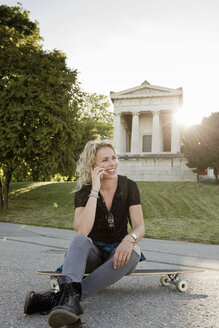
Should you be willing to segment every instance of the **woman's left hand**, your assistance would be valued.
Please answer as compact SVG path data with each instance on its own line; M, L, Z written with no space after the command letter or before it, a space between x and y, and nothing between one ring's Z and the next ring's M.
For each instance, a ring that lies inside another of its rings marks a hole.
M127 240L123 239L122 241L117 248L115 253L114 255L114 259L113 263L114 265L114 269L118 269L128 263L132 252L134 245L133 243Z

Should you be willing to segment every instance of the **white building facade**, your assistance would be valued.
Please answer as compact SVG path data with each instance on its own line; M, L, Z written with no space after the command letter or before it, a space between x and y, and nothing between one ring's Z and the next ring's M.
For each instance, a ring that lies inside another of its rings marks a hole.
M152 85L145 80L140 86L118 92L111 92L110 96L114 106L114 113L115 117L114 126L114 143L119 154L120 162L120 174L126 175L137 181L192 181L196 180L196 175L185 165L186 160L181 152L180 129L175 118L175 113L182 107L183 93L182 88L174 89L166 88Z

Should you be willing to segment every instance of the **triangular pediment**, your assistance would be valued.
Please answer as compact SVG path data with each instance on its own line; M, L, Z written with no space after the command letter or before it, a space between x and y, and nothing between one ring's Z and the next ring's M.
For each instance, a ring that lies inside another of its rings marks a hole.
M144 87L144 88L137 89L135 90L119 92L119 94L124 95L145 95L160 94L162 92L169 92L167 91L163 91L153 88Z
M133 88L128 89L118 92L112 92L110 93L111 99L122 98L148 97L164 96L181 95L182 95L182 88L174 89L167 88L158 86L152 85L146 81L144 81L141 85Z

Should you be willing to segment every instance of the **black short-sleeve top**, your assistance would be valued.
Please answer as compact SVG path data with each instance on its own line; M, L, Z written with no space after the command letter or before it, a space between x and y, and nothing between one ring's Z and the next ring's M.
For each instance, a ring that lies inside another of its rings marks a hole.
M114 229L110 228L109 224L107 220L108 211L101 193L99 193L99 198L97 201L95 220L93 227L88 237L95 241L100 241L110 243L120 242L128 233L127 229L128 225L129 207L133 205L141 204L139 190L137 184L133 181L123 176L119 175L117 188L115 193L110 211L113 215L114 219ZM88 196L91 191L91 185L85 185L80 190L75 193L75 208L80 207L85 207L88 200ZM128 190L124 190L125 187Z

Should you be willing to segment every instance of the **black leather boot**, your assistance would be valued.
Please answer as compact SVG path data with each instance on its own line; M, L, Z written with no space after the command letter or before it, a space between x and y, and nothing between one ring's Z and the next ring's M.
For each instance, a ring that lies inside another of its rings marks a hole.
M66 325L68 327L75 327L85 322L83 314L83 310L80 305L81 289L81 284L77 282L72 282L70 278L66 276L61 276L59 279L59 286L61 294L58 304L52 309L49 315L48 321L49 325L53 328L58 328Z
M61 294L60 292L56 292L53 290L49 291L41 292L37 293L33 291L28 292L25 299L24 310L24 314L30 314L39 312L42 314L48 314L48 313L58 302L59 298Z

